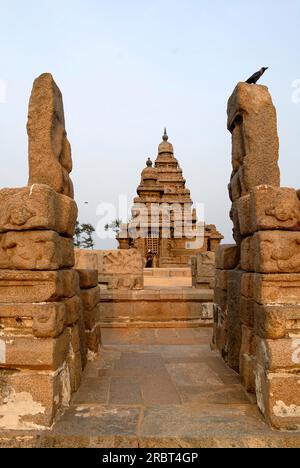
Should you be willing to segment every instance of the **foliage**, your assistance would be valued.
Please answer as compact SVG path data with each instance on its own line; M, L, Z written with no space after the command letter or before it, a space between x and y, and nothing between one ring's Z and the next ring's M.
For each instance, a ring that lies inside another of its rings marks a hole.
M93 235L95 231L95 228L90 224L80 224L77 220L75 228L74 245L76 248L89 249L94 249L95 245L93 238Z

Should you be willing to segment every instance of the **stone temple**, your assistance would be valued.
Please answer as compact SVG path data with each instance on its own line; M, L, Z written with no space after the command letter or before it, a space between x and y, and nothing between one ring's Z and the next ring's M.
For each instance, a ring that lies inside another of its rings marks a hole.
M206 225L197 222L197 211L193 207L193 203L190 190L186 186L186 181L178 161L175 157L173 145L169 141L166 128L162 140L158 148L158 154L154 166L150 158L146 162L147 167L142 171L140 184L137 189L138 196L134 200L133 211L133 220L129 225L125 225L118 236L119 248L123 249L136 248L146 260L147 252L152 252L154 256L154 266L160 268L182 268L191 266L192 258L201 252L215 252L223 237L217 230L215 225ZM131 228L138 216L141 227L141 233L133 239L131 236ZM146 212L140 215L140 206L146 206Z

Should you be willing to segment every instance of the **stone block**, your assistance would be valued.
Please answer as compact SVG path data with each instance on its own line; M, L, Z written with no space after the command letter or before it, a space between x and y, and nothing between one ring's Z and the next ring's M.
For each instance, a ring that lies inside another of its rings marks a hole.
M213 252L202 252L204 253L199 253L196 258L197 260L197 274L196 272L197 277L214 277L215 275L215 253Z
M300 274L268 274L244 273L242 281L242 287L241 292L245 297L254 299L259 304L300 304Z
M225 245L225 244L219 246L216 252L216 268L222 270L232 270L236 268L238 266L239 262L239 250L238 246L234 244L232 245Z
M82 378L82 358L81 353L82 352L78 351L76 353L72 352L69 354L68 359L68 364L70 383L70 387L71 393L73 393L77 392L80 386Z
M0 342L1 353L0 362L0 366L7 369L15 368L50 370L56 370L61 367L66 360L69 352L70 338L67 330L56 339L49 338L47 339L43 339L37 338L31 335L25 336L19 335L21 336L15 335L8 331L4 330L1 335Z
M256 304L254 300L241 296L240 301L240 316L241 322L245 325L249 327L254 327L254 313Z
M98 286L98 271L96 270L83 269L81 270L77 270L79 277L80 288L83 289L89 289Z
M15 430L19 431L38 430L51 427L57 412L63 405L68 406L71 397L69 375L69 371L65 365L59 372L43 372L29 371L15 372L2 370L0 381L0 430Z
M253 328L248 327L244 325L242 325L241 330L242 330L241 337L241 349L240 351L241 355L245 354L251 356L255 356L257 347L257 344L255 334Z
M57 192L68 196L72 198L74 197L73 185L69 175L72 169L71 147L67 137L67 133L65 127L65 121L62 95L51 74L45 73L36 79L34 82L29 104L27 129L29 144L29 180L28 185L39 184L43 183L50 186Z
M251 271L259 273L300 273L300 232L274 231L261 231L243 240L241 247L241 267L246 271Z
M237 371L239 370L239 366L241 343L241 329L240 308L241 286L244 273L238 270L233 270L228 273L228 297L227 320L227 341L228 363L230 367Z
M300 369L300 334L298 337L273 340L269 340L257 339L257 356L259 364L267 371L277 371L284 369Z
M239 180L236 184L239 189L239 196L247 195L251 189L262 184L268 184L274 186L280 186L280 173L278 165L279 149L279 143L277 129L277 125L276 110L267 87L259 85L253 86L246 83L238 83L233 93L228 102L228 128L232 134L232 159L234 175L239 175Z
M0 232L4 233L12 231L51 230L68 237L72 238L74 234L75 225L78 213L77 206L73 199L57 193L47 185L35 184L33 186L22 188L4 189L0 190Z
M242 384L247 392L255 394L256 387L255 386L256 367L257 365L255 356L250 356L246 354L242 354L240 358L240 373Z
M262 338L275 340L276 339L284 338L291 332L299 332L300 328L300 305L263 305L255 304L254 313L254 325L255 333Z
M38 304L32 305L33 309L33 318L32 331L35 337L42 338L55 338L59 336L63 331L65 326L66 318L66 310L65 306L63 302L59 303L50 303Z
M215 277L210 276L208 277L197 276L195 279L194 283L194 287L195 287L198 289L214 289L215 285Z
M70 326L74 324L79 321L81 310L82 312L82 302L79 296L75 296L71 298L64 300L63 303L65 307L66 311L66 326Z
M96 307L91 310L84 310L83 314L85 326L86 331L87 330L92 330L96 324L100 322L101 316L101 312L100 303L96 305ZM117 304L120 305L122 304Z
M82 302L84 310L89 310L89 311L95 308L96 306L100 301L100 289L98 285L97 287L83 290L81 290L80 295Z
M5 303L26 303L53 302L79 294L79 286L78 275L75 270L46 271L38 271L40 272L17 270L19 271L5 270L0 270L0 302Z
M87 346L90 351L97 354L101 345L101 329L99 324L97 324L94 328L94 329L90 331L86 331L86 336Z
M0 269L25 270L57 270L62 268L66 268L74 266L74 248L72 239L60 236L54 231L26 231L22 232L11 232L0 234Z
M277 230L300 231L300 202L297 196L296 190L289 188L284 188L262 185L254 189L248 197L241 198L238 202L238 210L241 233L245 236L264 230Z
M219 288L215 288L214 293L214 301L220 308L225 315L227 311L227 291L223 290Z
M277 429L286 430L299 430L300 426L300 384L299 375L295 374L282 372L278 373L273 373L267 372L261 366L257 366L256 377L256 391L258 406L271 425Z
M216 288L222 289L223 290L227 290L228 288L229 270L216 270Z

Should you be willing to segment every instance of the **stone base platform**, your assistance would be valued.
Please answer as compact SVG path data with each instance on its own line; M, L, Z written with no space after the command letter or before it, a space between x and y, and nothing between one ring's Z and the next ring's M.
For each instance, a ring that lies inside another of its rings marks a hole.
M300 448L300 433L272 431L264 421L255 404L243 390L238 375L228 368L218 354L210 351L211 328L192 329L151 329L104 329L102 335L103 347L98 358L87 366L79 392L74 396L70 407L51 430L40 433L24 433L0 432L0 447L87 448Z
M191 268L155 268L151 269L144 269L144 284L146 288L152 287L153 288L170 287L168 288L177 287L192 287L192 275Z
M100 322L102 327L128 327L149 328L153 327L160 328L195 327L208 326L213 324L213 291L179 287L174 289L162 288L145 289L140 291L124 290L113 290L101 289L100 316Z

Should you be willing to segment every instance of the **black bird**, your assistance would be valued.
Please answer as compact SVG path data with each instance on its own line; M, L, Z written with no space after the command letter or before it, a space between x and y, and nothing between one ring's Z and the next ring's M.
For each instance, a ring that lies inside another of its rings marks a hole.
M269 67L263 67L257 72L252 75L246 82L246 83L251 84L256 84L258 81Z

